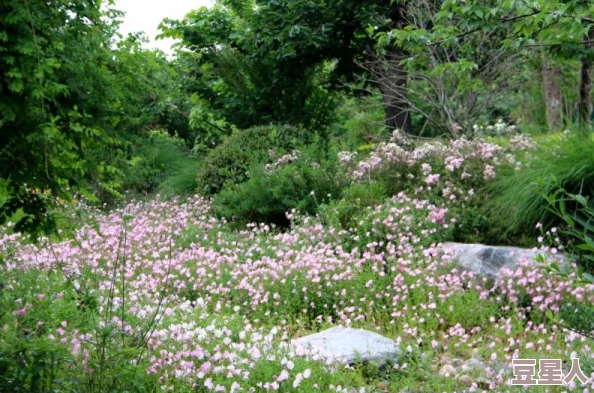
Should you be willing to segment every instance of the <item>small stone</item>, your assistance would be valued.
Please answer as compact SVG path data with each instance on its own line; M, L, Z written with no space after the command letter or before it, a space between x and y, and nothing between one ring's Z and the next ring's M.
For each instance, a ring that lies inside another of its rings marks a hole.
M476 381L480 389L487 390L489 390L491 387L491 383L488 379L484 378L478 378L477 381Z
M467 375L461 375L458 380L460 382L468 387L472 387L473 384L475 384L475 382L473 378Z
M510 364L499 361L498 361L496 362L495 362L490 365L492 369L496 371L498 373L502 371L506 373L510 373L512 372L512 368ZM567 372L570 370L563 370Z
M485 363L480 360L473 358L471 358L462 364L461 369L464 370L485 370L487 366Z
M439 374L441 376L448 377L455 376L456 372L456 370L452 365L448 364L446 364L440 369Z
M389 391L389 383L386 381L381 381L377 384L377 388L383 391Z
M465 362L462 359L456 358L451 363L453 366L457 368L461 366Z

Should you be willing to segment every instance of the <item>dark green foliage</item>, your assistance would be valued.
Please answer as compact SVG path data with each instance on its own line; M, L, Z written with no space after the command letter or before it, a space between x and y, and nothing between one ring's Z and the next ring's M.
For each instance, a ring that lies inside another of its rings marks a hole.
M97 52L87 49L105 43L107 25L101 21L99 8L95 2L90 0L18 1L2 1L0 8L0 177L8 182L9 199L0 208L0 224L19 210L26 215L17 223L16 230L36 231L40 228L50 229L51 225L46 216L48 205L32 189L49 189L55 194L65 196L67 187L72 185L84 174L83 153L85 148L91 148L105 137L104 131L89 126L82 108L70 102L73 97L69 96L73 85L85 83L86 66L91 65ZM93 89L92 85L85 84L85 89Z
M322 203L328 202L332 198L339 198L346 181L344 175L338 170L336 157L329 155L317 146L312 146L303 151L295 161L272 168L261 164L257 165L251 169L249 179L239 185L227 187L218 195L214 199L214 211L218 215L239 224L243 224L255 222L262 223L270 223L285 227L290 223L286 215L294 209L306 214L314 214Z
M480 205L483 201L481 200L466 206L462 209L452 209L452 213L457 217L456 222L453 226L452 237L451 241L466 243L478 243L494 245L501 244L509 244L501 234L502 229L505 229L505 221L494 219L485 214ZM523 239L516 238L510 243L517 246L525 244ZM529 241L533 242L534 238L530 237Z
M248 178L247 173L250 168L256 164L265 162L270 158L269 149L280 154L307 141L305 130L289 126L264 126L255 127L245 130L238 130L228 137L218 146L210 151L204 160L198 174L198 191L207 195L212 195L221 191L226 184L232 185L241 183Z
M51 212L57 207L55 197L69 201L77 191L90 196L91 189L101 189L117 195L121 171L112 159L125 154L122 136L137 135L163 121L173 135L173 125L179 125L184 116L177 110L188 99L179 96L177 72L160 53L141 50L142 36L131 36L115 44L113 40L121 13L108 9L103 12L99 2L91 0L9 1L0 3L0 177L8 194L0 207L0 224L19 215L15 230L28 232L49 231L56 225ZM187 127L180 127L180 132L187 132ZM54 198L42 197L51 193Z
M581 269L578 273L578 277L594 283L594 276L590 273L594 273L594 205L591 199L591 195L586 196L578 195L569 193L563 189L559 189L553 193L542 195L549 205L549 211L564 222L562 234L569 246L569 250L577 259ZM582 268L588 272L581 271Z
M306 64L276 53L268 44L271 39L264 23L271 22L260 20L267 14L263 11L256 13L251 10L251 5L244 7L238 3L216 4L212 9L202 8L189 14L183 22L167 21L166 34L182 39L182 45L196 53L180 53L181 59L191 65L191 80L187 86L189 92L197 94L202 100L206 101L217 116L241 129L273 123L296 124L315 129L319 129L328 124L333 105L335 93L326 89L328 72L320 62Z
M594 197L594 141L591 136L586 136L579 134L566 137L553 137L548 141L542 141L538 149L530 154L525 161L522 169L518 171L513 168L502 169L488 190L487 212L488 216L505 218L507 224L506 235L537 234L536 224L541 221L546 228L564 223L561 218L549 211L549 204L542 194L549 195L560 187L571 193Z
M331 202L321 208L321 214L324 220L328 225L345 229L353 228L357 226L356 220L364 209L368 207L379 205L387 198L388 193L384 185L378 182L374 182L367 184L361 184L355 183L344 189L342 194L342 198Z
M594 307L590 304L585 304L566 304L561 307L560 315L567 327L576 332L590 338L594 338Z
M189 156L189 152L182 146L183 141L169 137L164 133L153 132L149 138L141 139L135 144L132 158L127 162L128 166L124 174L123 189L139 193L150 194L163 187L171 187L174 191L178 186L180 191L192 191L195 187L195 171L191 182L185 184L179 181L187 178L184 174L189 170L197 170L197 161ZM165 185L166 181L170 185Z
M330 124L338 91L347 90L345 82L351 82L364 72L359 63L368 59L369 51L373 51L375 45L374 28L387 31L402 22L402 5L392 1L321 1L303 0L261 1L239 0L235 1L217 1L211 9L204 7L188 14L183 21L164 21L165 34L182 40L182 46L194 52L188 56L194 59L194 79L190 90L211 103L213 108L228 121L240 128L271 123L297 124L319 131Z
M96 152L89 161L97 163L88 174L88 179L93 182L91 187L92 193L90 197L94 202L113 204L125 198L140 197L159 192L167 195L184 194L196 191L196 175L199 165L198 160L192 157L183 140L179 138L169 136L165 131L154 130L145 135L133 138L131 141L121 140L119 146L112 148L107 147Z
M378 143L384 140L388 137L384 127L384 114L379 93L371 96L359 99L355 98L349 98L344 100L337 110L336 115L337 120L330 129L329 133L334 143L344 148L344 150L354 150L359 148L364 145L368 145L372 143Z

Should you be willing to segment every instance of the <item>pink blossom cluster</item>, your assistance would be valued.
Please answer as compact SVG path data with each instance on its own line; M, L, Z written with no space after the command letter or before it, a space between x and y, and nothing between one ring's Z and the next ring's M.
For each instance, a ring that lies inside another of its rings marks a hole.
M515 270L505 271L501 280L491 287L486 279L458 268L438 242L454 219L446 207L400 194L379 206L369 208L359 226L346 230L325 226L313 218L304 218L289 231L279 234L266 225L253 225L243 231L231 232L210 215L209 201L196 197L187 200L136 202L112 212L95 216L94 221L80 227L73 239L55 243L46 238L34 246L18 235L0 234L0 253L7 257L2 272L38 271L49 276L61 271L68 291L87 290L97 297L100 322L96 329L112 328L131 338L141 335L148 345L146 372L159 378L162 390L175 390L180 386L219 392L294 391L346 391L344 384L324 377L340 367L312 354L296 354L286 349L289 340L308 330L314 331L330 325L356 326L373 329L394 338L398 344L419 350L429 345L436 351L447 352L478 348L485 359L489 359L490 390L499 390L508 378L495 369L497 361L509 362L513 357L529 357L539 353L566 359L575 350L584 358L594 358L594 351L581 336L570 333L560 325L547 323L543 316L548 310L556 316L562 303L579 301L594 302L594 286L576 287L568 279L552 276L531 261L522 261ZM66 320L48 330L48 337L84 363L93 349L91 338L97 331L85 331ZM477 157L490 166L502 150L486 143L458 141L436 151L457 152L469 148L457 161L444 156L443 164L462 172L465 161ZM34 287L31 298L22 299L13 307L15 321L52 302L65 302L63 293L42 293ZM471 298L480 309L470 311L463 308ZM415 155L433 154L433 147L418 151ZM18 287L18 280L5 283L8 290ZM433 168L421 168L431 175ZM154 320L154 329L146 330Z
M396 133L390 142L378 144L367 157L351 165L351 175L354 180L359 181L369 180L375 175L381 176L383 172L391 170L414 178L422 173L428 186L438 184L440 178L463 183L471 183L474 177L483 177L487 180L495 176L496 172L495 168L501 165L515 163L514 151L524 150L531 139L523 136L518 137L510 143L507 151L499 145L479 139L470 140L465 138L455 139L445 143L437 141L429 142L419 145L413 143L400 133Z
M271 173L275 172L281 167L288 164L292 163L298 160L301 154L299 150L295 150L291 152L279 157L272 163L266 164L265 167L266 172ZM268 155L271 155L270 151Z

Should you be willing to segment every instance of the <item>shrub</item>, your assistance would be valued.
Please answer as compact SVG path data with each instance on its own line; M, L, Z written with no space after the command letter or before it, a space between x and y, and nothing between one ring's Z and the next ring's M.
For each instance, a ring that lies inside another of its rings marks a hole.
M488 197L485 187L502 169L515 166L517 153L532 147L531 139L522 137L515 137L509 146L501 146L482 138L471 140L463 138L449 141L436 140L419 144L397 131L389 142L377 144L366 157L356 162L353 153L340 153L352 179L361 185L379 183L384 187L389 197L402 192L420 199L425 199L434 204L445 207L457 218L449 240L479 242L491 242L499 237L492 237L492 233L504 232L496 228L507 224L491 219L482 210L482 206Z
M283 152L287 149L298 146L306 141L306 132L302 129L290 126L262 126L234 132L218 146L210 151L198 172L198 191L207 195L213 195L219 193L226 184L239 184L248 179L247 172L254 165L266 161L269 156L269 150Z
M94 167L88 177L87 181L92 184L93 194L84 194L90 201L111 204L124 199L124 194L128 193L134 196L144 195L160 191L170 194L178 194L196 190L195 174L197 170L198 163L196 159L192 158L182 139L171 136L162 130L154 130L141 137L118 143L103 150L94 152L95 156L90 161L95 162ZM192 177L186 174L191 171Z
M594 205L589 197L569 193L562 188L550 195L543 195L544 198L549 205L549 211L564 221L564 229L561 234L565 239L568 244L570 253L577 257L578 263L585 269L590 272L594 272ZM587 272L585 273L580 271L577 278L594 283L594 276Z
M351 228L356 225L355 218L362 210L368 207L381 204L388 195L386 188L382 183L377 182L373 182L368 184L360 184L356 183L352 184L343 191L342 199L334 200L322 207L321 212L325 223L331 227L340 227L344 229Z
M398 245L398 256L414 259L419 257L413 245L421 245L428 248L435 244L448 238L451 227L451 216L446 208L439 207L426 200L413 199L401 193L379 205L365 208L353 217L354 226L347 231L351 234L343 239L343 246L347 251L356 248L362 252L371 250L378 251L383 251L390 243Z
M530 155L528 161L520 171L512 168L504 168L496 179L488 188L489 194L493 196L487 204L487 213L493 217L505 217L508 226L504 228L506 233L515 237L519 234L536 235L536 223L541 222L545 228L558 225L563 223L562 219L548 210L549 204L543 196L552 194L559 186L571 193L594 197L594 138L582 135L557 136L542 142L536 151Z
M173 138L163 132L154 131L149 134L149 137L136 142L131 159L128 160L128 166L124 170L123 189L129 191L142 194L151 193L157 190L161 184L167 180L170 176L176 175L185 168L195 166L194 160L189 156L189 152L184 147L184 142L176 138Z
M345 148L354 149L373 143L378 143L390 137L386 132L384 124L385 120L385 114L379 94L359 99L353 98L345 99L343 103L337 110L337 122L330 128L330 133L336 144Z
M327 156L323 148L316 146L308 147L302 154L296 151L280 157L274 164L261 164L254 167L248 180L241 184L226 188L214 198L215 211L218 215L242 224L255 222L264 223L271 223L282 226L289 226L289 221L286 214L294 209L307 214L312 214L316 212L320 204L325 203L333 197L339 197L346 180L338 168L336 160L332 155Z

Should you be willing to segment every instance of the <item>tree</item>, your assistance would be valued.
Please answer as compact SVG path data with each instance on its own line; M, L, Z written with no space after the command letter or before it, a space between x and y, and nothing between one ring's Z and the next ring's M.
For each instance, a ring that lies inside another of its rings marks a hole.
M358 66L375 48L375 33L401 27L406 9L403 2L386 0L382 1L336 0L329 1L311 0L221 0L211 9L202 9L188 14L183 21L166 21L164 27L167 34L182 38L182 46L195 52L197 84L196 90L206 99L214 103L216 109L228 109L226 117L239 127L273 121L306 123L309 117L325 119L328 108L322 113L315 112L323 102L332 98L329 89L342 88L363 72ZM386 123L389 128L402 128L411 133L410 115L405 102L386 95ZM406 72L397 65L385 70L386 84L404 87L407 81ZM393 56L402 57L398 48L393 48ZM233 113L242 115L243 122L233 118ZM317 124L325 123L317 120Z
M495 44L508 33L505 27L486 32L480 32L453 40L447 41L438 35L438 28L462 23L462 18L456 18L443 25L440 17L441 3L433 0L421 0L408 5L406 17L408 21L404 27L385 32L377 33L376 55L360 65L367 70L373 81L380 82L386 78L382 70L389 68L405 70L404 75L408 75L408 82L402 86L391 85L384 94L397 97L406 102L410 112L418 114L422 125L416 130L416 134L424 134L428 127L431 134L456 132L459 128L471 128L509 87L507 74L515 66L518 56L518 52L511 53ZM395 47L407 55L395 58L392 54Z
M110 162L109 152L121 149L126 135L139 133L153 124L158 124L165 110L156 104L158 97L170 94L178 78L162 54L140 50L139 37L132 37L116 42L116 29L121 12L110 9L102 11L100 0L6 0L0 3L0 186L3 194L0 203L0 225L18 212L21 217L16 226L19 231L51 230L54 222L49 212L60 203L70 203L75 192L90 194L95 186L106 189L117 188L117 170Z
M193 52L178 52L179 60L190 65L192 80L188 87L189 92L198 94L201 102L208 102L216 115L239 128L245 129L255 125L263 125L271 123L287 123L304 124L313 128L318 128L327 121L325 108L332 104L332 98L326 87L324 64L305 64L285 58L268 46L266 51L260 37L268 32L259 31L260 22L256 13L252 11L247 2L237 2L226 6L221 3L210 9L205 8L189 13L183 21L165 21L163 27L166 35L182 38L182 45Z
M20 209L25 215L15 227L19 230L35 230L48 223L46 215L48 207L39 191L48 190L66 200L70 200L68 189L84 174L82 159L83 149L101 141L105 136L102 130L84 125L87 115L74 103L70 102L69 95L77 80L81 81L93 55L89 54L71 61L71 54L83 55L103 33L106 26L102 20L98 2L90 0L6 0L0 5L0 177L8 189L9 198L0 208L0 224Z
M559 85L560 71L558 67L553 63L548 54L543 52L541 55L542 61L542 68L541 70L543 81L542 81L545 100L547 125L550 130L557 131L562 129L563 125L563 118L562 95L561 89Z
M594 3L581 0L539 0L527 2L513 0L475 1L446 0L441 3L434 23L429 26L418 26L405 30L392 30L391 35L395 37L396 44L404 46L415 53L416 57L421 57L436 46L447 48L469 40L473 37L501 31L506 33L495 44L497 49L510 53L524 50L545 48L551 55L559 59L579 59L582 63L580 87L580 97L578 105L579 119L583 125L589 125L591 109L591 75L592 59L594 55L592 26L594 22ZM477 70L481 70L481 64L472 59L476 52L460 53L453 61L448 59L447 66L461 76L468 72L468 65Z

